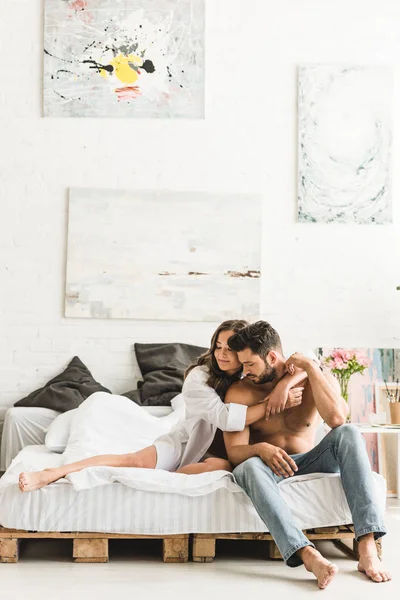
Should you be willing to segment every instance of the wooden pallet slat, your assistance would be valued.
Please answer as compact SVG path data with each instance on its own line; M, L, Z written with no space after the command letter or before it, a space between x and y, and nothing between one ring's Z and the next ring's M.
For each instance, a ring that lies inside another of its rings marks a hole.
M266 533L255 532L253 533L229 533L207 534L194 534L195 539L215 539L228 540L232 539L237 540L257 540L268 541L273 540L272 534Z
M5 527L0 526L0 539L10 539L14 538L21 539L27 539L31 538L38 539L76 539L98 538L119 539L170 539L188 537L188 534L161 534L157 535L149 534L131 534L117 533L95 532L43 532L3 528Z
M211 562L215 557L216 540L222 539L225 540L260 540L269 542L269 557L275 559L282 558L278 549L270 533L221 533L217 534L193 534L193 562ZM305 530L304 533L311 541L331 541L341 550L353 559L358 559L358 544L355 540L354 528L351 524L346 526L328 527L317 528L310 530ZM381 557L382 552L381 541L377 539L376 543L378 551L378 556ZM348 541L354 544L352 548L347 545L344 541Z
M375 540L375 542L377 549L378 556L381 561L382 559L382 538L378 538L380 539Z
M192 558L194 562L213 562L216 552L216 537L200 537L194 536L193 542L192 553Z
M75 538L73 541L73 556L74 562L81 563L104 563L108 562L109 558L108 539L104 538L90 538L80 539Z
M122 534L91 532L39 532L10 529L0 527L0 562L18 562L20 540L27 539L73 539L73 560L77 563L104 563L109 561L109 539L163 539L163 562L183 563L188 561L189 551L189 534L170 535Z
M269 540L269 558L272 559L277 560L275 559L280 559L282 560L283 558L275 542L271 540L270 542Z
M110 539L163 539L163 561L170 563L182 563L188 561L189 553L189 534L169 535L117 534L82 532L36 532L21 530L13 530L0 527L0 563L18 563L20 540L27 539L73 539L73 562L82 563L108 562L109 558L108 546ZM235 533L193 534L193 562L211 562L215 559L217 539L230 540L260 540L269 542L268 553L269 557L274 559L282 558L276 545L270 533ZM343 552L354 559L358 559L358 544L354 538L354 526L349 525L337 527L327 527L304 531L305 535L311 540L330 540ZM378 555L381 559L382 551L382 545L381 540L376 540ZM352 542L353 547L347 546L346 541Z
M19 540L15 539L0 539L0 563L17 563L19 559L19 544L20 546Z
M188 562L189 555L189 551L188 536L185 537L169 539L163 538L163 561L167 563L177 563Z
M358 560L358 552L354 552L354 539L352 547L348 546L342 539L333 539L332 542L335 546L345 554L351 558L355 560Z
M316 533L312 531L310 532L306 531L308 532L304 532L308 539L313 540L322 540L345 539L350 539L350 540L354 538L354 533L347 531L346 533L345 531L336 533Z

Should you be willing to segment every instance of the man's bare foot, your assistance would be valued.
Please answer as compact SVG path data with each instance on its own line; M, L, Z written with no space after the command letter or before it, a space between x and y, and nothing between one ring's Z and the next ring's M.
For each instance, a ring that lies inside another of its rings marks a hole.
M311 572L316 576L318 583L318 587L321 589L325 589L331 581L338 571L338 567L328 561L314 548L310 546L306 546L299 551L298 553L303 561L306 569Z
M19 477L19 487L22 492L27 492L42 488L60 478L60 476L56 473L56 469L47 469L37 472L22 472Z
M378 556L376 545L374 539L373 534L368 534L360 538L358 548L360 556L358 566L358 570L366 574L373 582L386 582L391 580L392 578L391 574L384 568Z
M391 574L387 571L381 563L378 557L363 557L363 559L360 559L358 566L358 570L366 574L372 581L377 582L386 582L391 580L392 578Z

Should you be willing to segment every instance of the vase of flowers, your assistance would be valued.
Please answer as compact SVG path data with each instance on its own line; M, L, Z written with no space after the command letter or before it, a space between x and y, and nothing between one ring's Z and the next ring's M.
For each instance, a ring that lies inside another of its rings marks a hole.
M339 383L342 397L349 403L349 393L348 389L350 379L353 374L360 373L362 374L369 365L371 361L369 359L363 352L357 350L339 349L334 349L330 355L324 359L324 363L336 377ZM347 419L347 421L350 421L350 410Z

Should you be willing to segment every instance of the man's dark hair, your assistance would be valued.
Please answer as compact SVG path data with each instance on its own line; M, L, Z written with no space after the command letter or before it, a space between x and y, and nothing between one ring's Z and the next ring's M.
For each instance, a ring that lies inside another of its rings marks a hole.
M271 350L276 350L282 353L282 345L280 337L276 330L266 321L258 321L243 328L238 332L229 338L228 344L231 349L237 352L243 351L244 349L249 348L253 354L257 354L264 359Z

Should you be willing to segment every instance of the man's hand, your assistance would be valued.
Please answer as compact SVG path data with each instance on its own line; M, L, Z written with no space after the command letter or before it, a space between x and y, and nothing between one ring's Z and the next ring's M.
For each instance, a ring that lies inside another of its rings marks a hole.
M286 409L295 407L301 404L304 387L291 388L288 392L286 388L281 388L279 385L275 387L267 398L265 413L265 419L267 420L272 416L279 414Z
M287 370L289 374L293 375L295 371L295 367L305 371L315 364L315 361L300 353L296 352L289 357L285 364Z
M295 462L285 451L278 447L267 443L261 443L258 455L265 464L270 467L274 474L285 477L293 476L298 469L298 468Z

